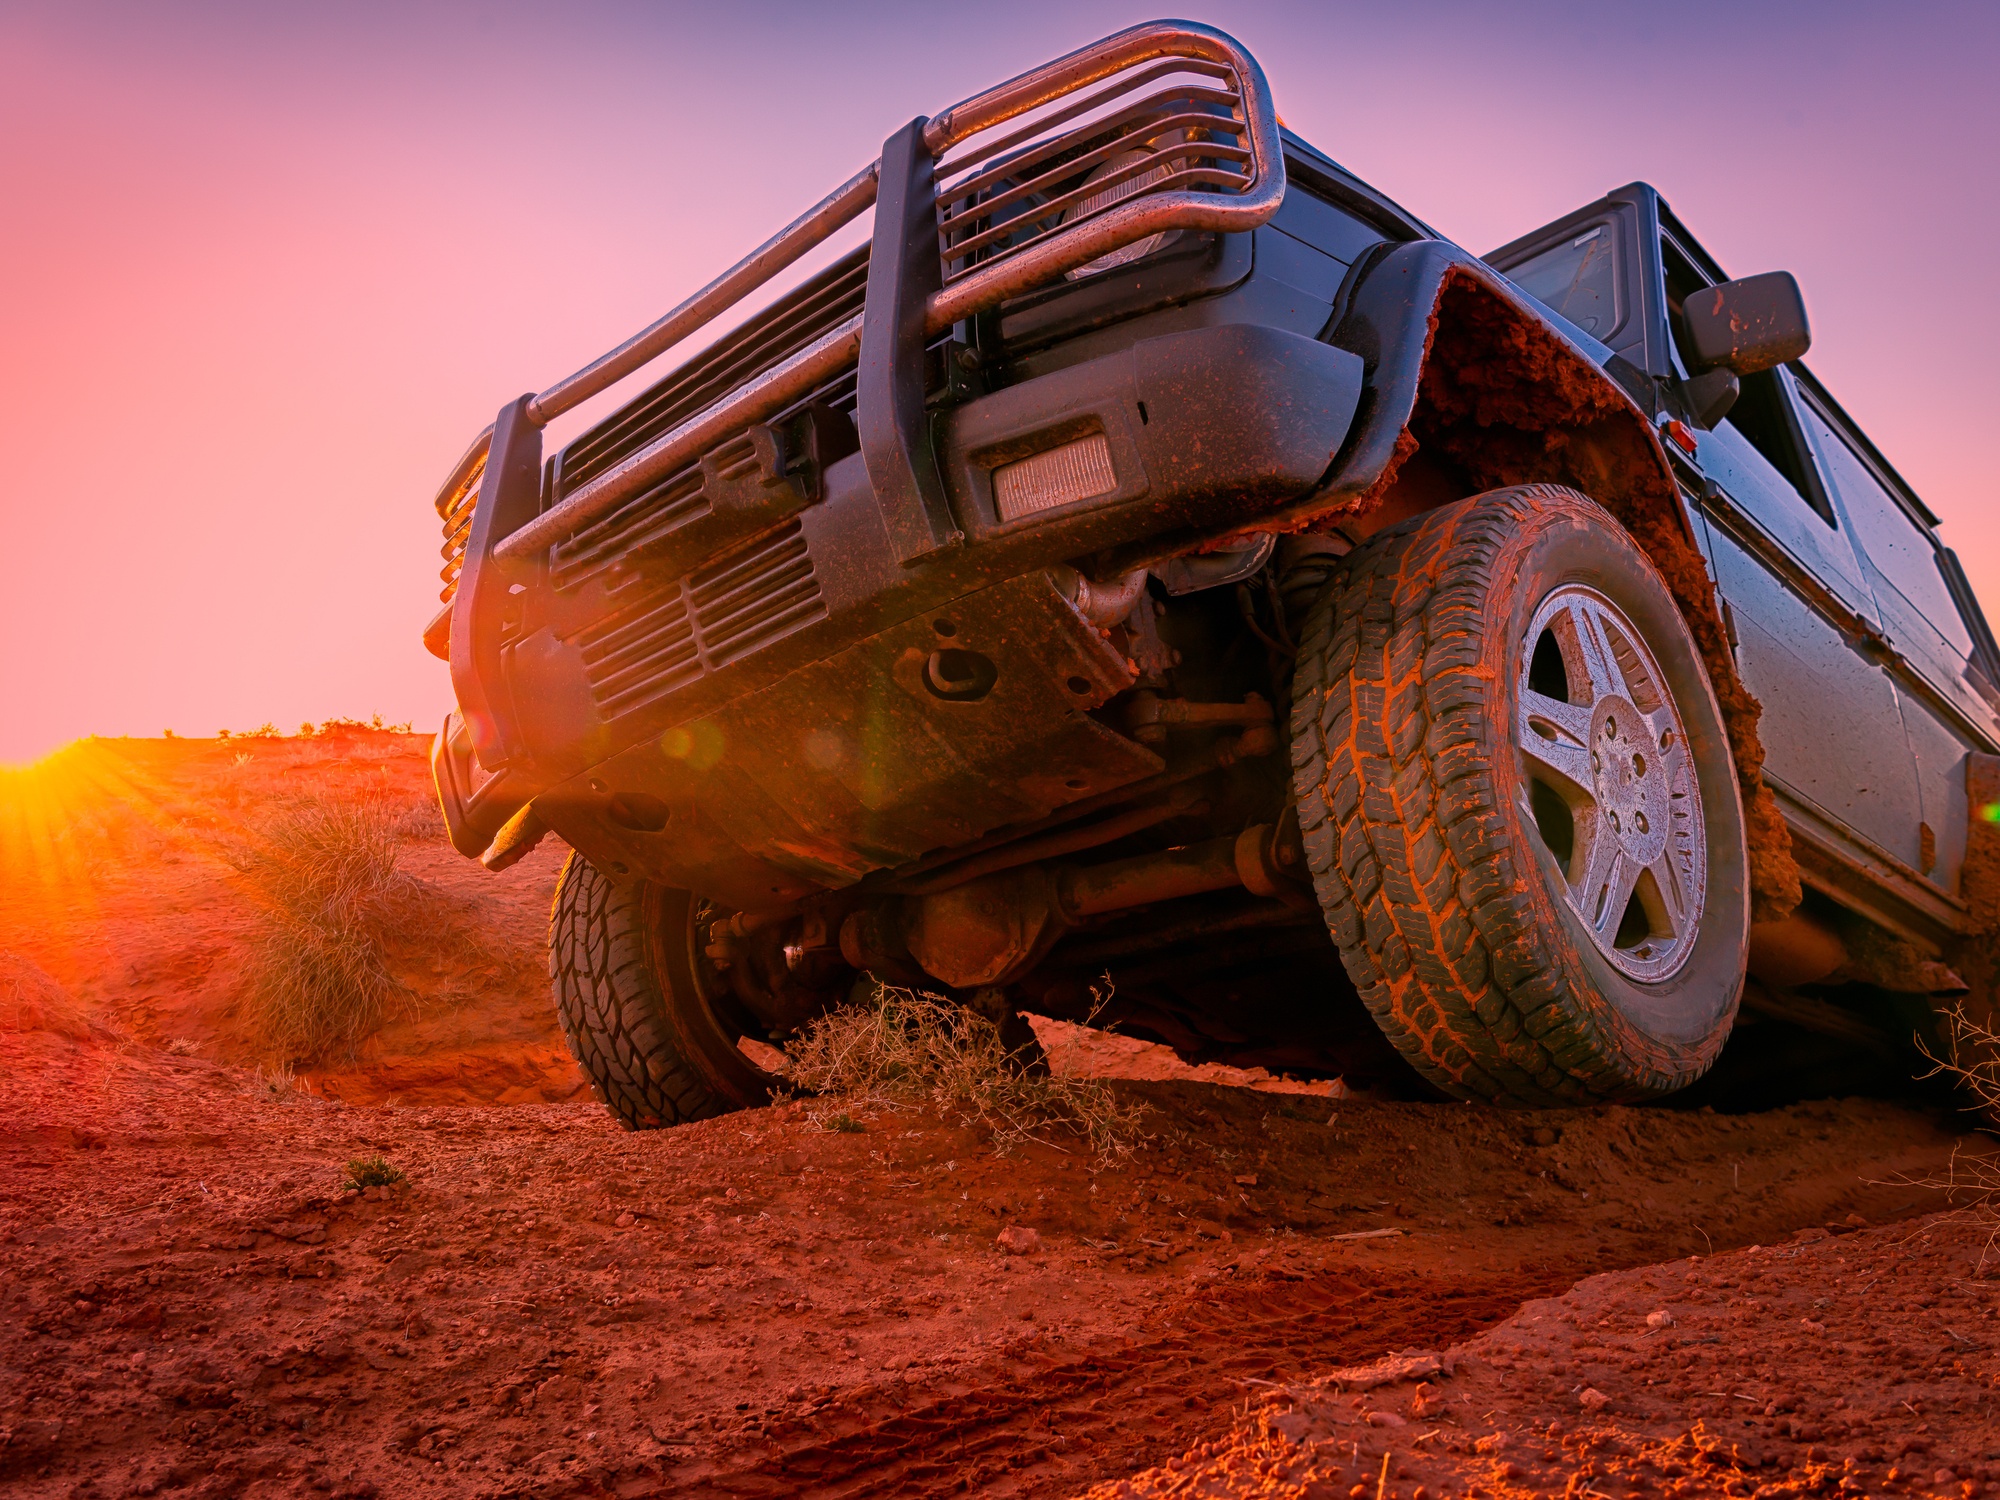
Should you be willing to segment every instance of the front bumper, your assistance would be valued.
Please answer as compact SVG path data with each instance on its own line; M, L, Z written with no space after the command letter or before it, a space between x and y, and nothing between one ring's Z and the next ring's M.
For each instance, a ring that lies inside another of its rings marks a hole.
M475 523L451 634L460 705L434 749L440 797L455 848L475 857L528 800L565 839L600 862L748 905L847 883L865 872L1152 773L1154 757L1086 713L1130 684L1126 665L1047 583L1043 569L1108 550L1158 556L1243 528L1322 481L1352 426L1363 379L1358 356L1262 324L1226 323L1159 336L967 402L937 419L934 461L962 544L906 566L859 454L827 468L822 497L751 540L670 577L649 566L646 546L604 546L592 575L552 583L548 563L501 573L490 556L496 529ZM1012 513L996 474L1082 443L1103 457L1105 477L1079 497ZM912 687L911 666L947 642L996 662L1000 685L981 703L952 703ZM618 811L635 796L671 809L658 830Z

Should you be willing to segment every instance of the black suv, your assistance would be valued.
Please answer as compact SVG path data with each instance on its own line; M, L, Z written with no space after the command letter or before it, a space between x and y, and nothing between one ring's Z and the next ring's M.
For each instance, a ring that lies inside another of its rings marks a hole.
M1109 1017L1193 1055L1365 1072L1361 1007L1419 1074L1454 1096L1512 1102L1631 1100L1679 1090L1711 1067L1743 1004L1852 1041L1883 1037L1967 986L1948 965L1989 920L1974 897L1999 721L1995 646L1934 518L1804 368L1806 313L1789 275L1730 280L1642 184L1478 259L1454 246L1281 127L1256 61L1220 31L1168 21L1126 31L890 135L879 160L684 305L566 382L507 404L442 490L446 600L425 641L450 663L457 700L433 754L454 845L500 869L554 829L573 849L552 914L551 963L562 1024L600 1096L628 1126L669 1124L764 1098L769 1050L871 975L954 995L1017 1028L1019 1011ZM793 287L553 454L542 426L698 331L872 207L869 242Z

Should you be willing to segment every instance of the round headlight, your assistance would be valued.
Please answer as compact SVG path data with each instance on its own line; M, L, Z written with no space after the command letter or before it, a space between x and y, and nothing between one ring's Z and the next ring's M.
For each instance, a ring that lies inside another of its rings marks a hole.
M1080 220L1125 199L1141 193L1171 176L1177 168L1171 159L1091 193L1065 214L1065 222ZM1065 274L1071 281L1113 269L1139 260L1159 249L1178 232L1169 230L1158 232L1099 257ZM1085 188L1155 154L1151 151L1136 149L1122 153L1097 167L1084 182ZM1164 138L1155 144L1155 149L1173 145L1179 136L1177 131L1174 139Z

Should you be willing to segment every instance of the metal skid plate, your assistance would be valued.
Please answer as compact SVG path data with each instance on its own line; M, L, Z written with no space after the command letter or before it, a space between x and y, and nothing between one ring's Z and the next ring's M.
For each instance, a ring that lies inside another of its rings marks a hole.
M1161 758L1086 713L1132 684L1132 665L1038 572L985 589L884 631L709 715L633 749L539 800L538 807L563 837L591 860L744 906L851 883L865 875L1160 772ZM663 799L672 814L658 832L633 831L613 821L615 799L638 792ZM933 684L968 669L978 696L942 697Z

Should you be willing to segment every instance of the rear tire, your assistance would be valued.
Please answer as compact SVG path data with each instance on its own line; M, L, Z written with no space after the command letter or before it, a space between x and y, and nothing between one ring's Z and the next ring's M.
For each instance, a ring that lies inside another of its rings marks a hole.
M1650 1098L1687 1086L1711 1066L1731 1028L1745 976L1749 902L1743 820L1731 750L1690 633L1658 573L1611 516L1580 493L1532 485L1475 496L1381 532L1349 557L1340 580L1305 623L1293 699L1294 791L1316 890L1347 971L1388 1038L1422 1075L1457 1097L1523 1105Z
M755 1067L738 1048L733 999L708 974L696 946L694 897L650 883L616 884L577 854L571 855L562 873L551 913L550 971L558 1016L571 1051L599 1098L627 1130L670 1126L764 1103L775 1080Z

